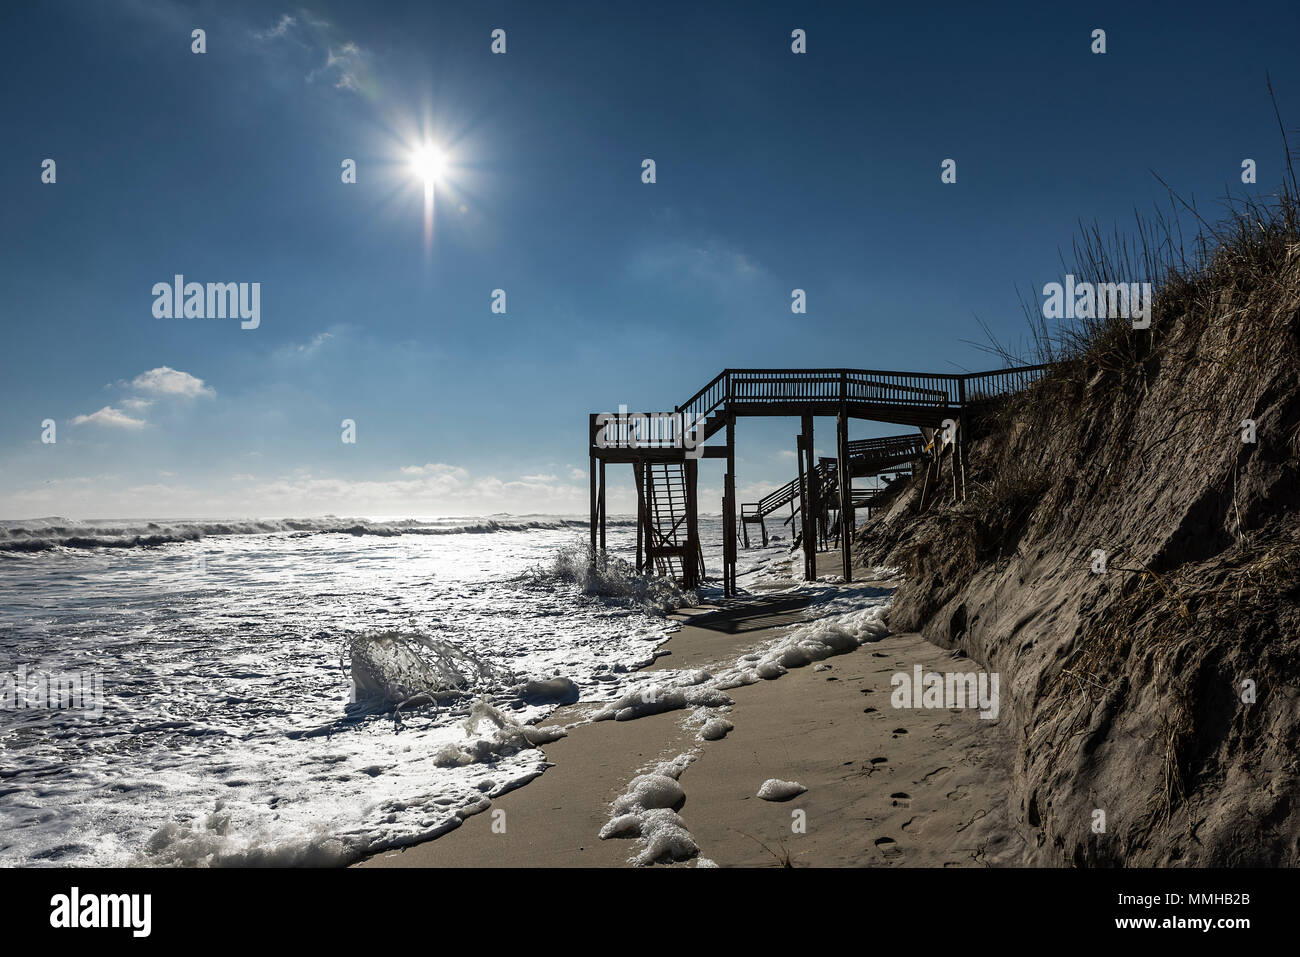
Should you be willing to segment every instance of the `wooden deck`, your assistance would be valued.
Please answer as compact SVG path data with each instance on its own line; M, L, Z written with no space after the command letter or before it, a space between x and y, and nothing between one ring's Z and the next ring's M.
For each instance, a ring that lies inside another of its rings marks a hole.
M798 446L799 476L792 482L802 494L801 501L818 507L823 487L836 486L841 525L851 531L856 498L851 484L855 469L885 456L892 441L902 455L946 424L961 464L967 413L982 403L1024 389L1051 367L1038 365L967 374L925 373L854 369L726 369L670 413L594 413L589 416L591 543L593 552L605 550L605 464L632 464L638 495L637 568L650 567L679 579L686 588L696 587L703 573L698 528L697 471L700 458L725 458L723 504L723 582L726 595L735 594L735 569L740 521L735 502L735 426L738 418L757 416L799 417L801 423ZM813 421L816 416L834 416L837 421L836 462L851 463L845 470L814 462ZM913 426L923 434L849 442L848 423L851 418ZM816 533L803 535L806 575L816 578ZM841 535L843 576L851 580L850 535ZM720 446L703 444L725 429L725 440ZM815 507L803 509L805 515L819 513Z

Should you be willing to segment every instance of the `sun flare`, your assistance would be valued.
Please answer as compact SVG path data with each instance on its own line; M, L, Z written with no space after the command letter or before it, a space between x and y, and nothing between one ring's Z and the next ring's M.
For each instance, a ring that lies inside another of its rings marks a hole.
M415 149L411 156L410 164L413 172L428 186L436 184L442 180L446 167L446 154L435 145L430 143L425 143Z
M457 162L453 162L452 150L441 137L428 132L414 133L410 136L400 138L401 150L396 154L399 159L404 156L408 181L415 192L423 194L423 234L426 255L431 255L433 244L435 209L441 193L443 199L451 203L450 208L455 209L457 204L457 180L462 171ZM456 161L460 159L461 150L456 150Z

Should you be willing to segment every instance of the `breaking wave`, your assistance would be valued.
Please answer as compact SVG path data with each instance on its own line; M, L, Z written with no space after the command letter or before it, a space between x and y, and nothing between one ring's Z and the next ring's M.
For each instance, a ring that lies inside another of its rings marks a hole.
M113 677L100 720L61 710L6 732L0 806L0 865L334 865L443 834L546 767L541 746L565 731L544 721L561 704L618 700L677 623L660 611L688 598L666 581L648 582L622 561L587 562L585 549L571 546L587 527L575 515L491 515L398 521L327 518L229 521L31 519L0 522L3 544L160 536L236 535L240 537L125 551L50 551L36 556L0 551L0 653L61 673L102 672ZM610 548L631 553L634 522L611 533ZM200 569L184 559L202 552L212 559Z
M379 633L355 635L349 641L353 698L357 704L407 706L434 703L500 687L511 680L512 676L449 643L423 634L387 631Z
M328 516L318 519L265 519L222 521L130 522L79 522L58 518L0 523L0 553L33 553L59 549L148 548L221 536L254 535L291 535L300 536L330 534L390 537L413 535L435 536L497 533L587 527L587 521L561 518L535 520L487 519L424 521L419 520L377 521ZM633 526L633 520L607 522L610 526Z
M580 595L666 614L679 608L695 605L698 599L695 593L685 591L672 579L662 576L638 573L634 565L623 559L603 553L594 556L589 545L582 541L576 541L558 549L549 566L538 566L523 576L524 583L536 588L553 589L558 585L566 585L576 590Z

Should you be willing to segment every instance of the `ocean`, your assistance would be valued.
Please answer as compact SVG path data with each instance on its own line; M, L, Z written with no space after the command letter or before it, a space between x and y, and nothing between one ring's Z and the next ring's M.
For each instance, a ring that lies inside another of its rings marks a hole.
M594 570L586 560L586 518L555 516L494 516L457 519L72 522L58 518L0 523L0 821L0 865L340 865L456 827L460 814L534 778L545 765L529 724L580 693L583 701L615 701L677 625L666 615L689 598L661 579L637 577L622 560ZM741 583L790 569L786 542L741 551ZM609 553L631 560L636 525L618 517L609 526ZM55 676L74 707L30 707L52 698L42 676ZM720 519L701 518L702 538L720 543ZM705 550L710 573L720 569L720 547Z

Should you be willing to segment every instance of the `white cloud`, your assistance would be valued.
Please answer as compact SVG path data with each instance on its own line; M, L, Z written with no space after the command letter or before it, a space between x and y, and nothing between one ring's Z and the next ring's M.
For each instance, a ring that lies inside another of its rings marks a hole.
M40 485L21 492L0 493L0 514L6 510L50 514L52 510L67 509L93 514L168 514L178 516L224 512L230 515L265 514L304 516L316 514L435 515L484 515L502 512L586 515L589 494L586 484L564 480L538 481L549 476L533 475L513 480L473 475L464 468L444 463L430 463L367 479L320 476L304 468L269 479L258 479L246 473L232 474L206 488L194 488L160 472L159 479L173 479L174 485L143 477L134 484L111 484L106 477L91 484ZM612 489L608 508L615 515L636 510L630 490Z
M279 22L273 27L265 31L255 31L251 34L255 39L263 41L283 37L297 24L297 20L287 13L281 15Z
M106 406L88 415L78 415L71 420L72 425L90 424L99 426L128 429L143 429L147 424L144 420L130 417L121 411L110 406Z
M309 343L297 346L297 352L307 354L311 354L318 350L327 340L334 338L333 334L326 332L316 333Z
M137 376L131 383L132 388L144 392L162 396L191 398L200 396L213 397L217 394L200 379L182 371L163 366L148 371Z
M353 43L349 41L336 50L332 48L328 49L326 65L321 72L335 71L337 77L334 87L340 89L347 89L359 93L360 85L357 75L363 59L362 51Z
M360 511L368 507L390 513L481 513L525 507L530 510L558 509L565 512L585 510L588 492L585 487L566 483L551 475L530 475L507 481L490 475L473 479L467 469L442 463L430 463L423 466L408 466L401 469L402 478L367 480L319 477L303 472L246 488L244 494L250 499L275 503L278 509L295 504L300 508L309 502L313 508L334 511Z
M267 30L250 33L258 42L288 40L318 56L324 52L325 63L309 71L304 78L311 84L319 78L332 79L334 88L360 93L369 73L369 54L354 42L344 38L332 23L304 13L301 21L284 13L275 26Z
M166 399L189 399L197 397L215 397L215 391L200 379L188 373L163 366L143 372L129 383L119 380L118 386ZM137 416L155 404L156 399L136 395L124 397L118 404L121 408L106 406L93 413L74 417L70 422L74 425L89 424L121 429L141 429L150 424L143 418Z
M460 479L468 479L468 472L462 468L441 463L428 463L422 466L406 466L401 469L402 474L417 476L445 476Z
M148 498L165 497L176 493L182 490L175 487L158 483L133 486L125 489L125 495Z
M346 340L345 326L337 325L331 327L332 331L323 331L315 333L306 342L288 343L276 348L273 354L276 359L284 361L304 360L312 358L326 349L331 341L337 339Z

